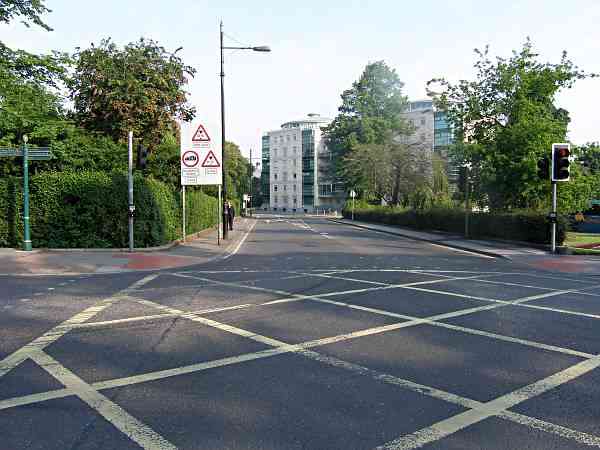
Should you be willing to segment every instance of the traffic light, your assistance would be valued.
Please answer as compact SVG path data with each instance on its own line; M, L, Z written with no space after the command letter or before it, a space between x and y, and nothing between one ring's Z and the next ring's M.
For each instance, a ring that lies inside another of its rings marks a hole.
M137 151L137 168L142 170L145 169L147 164L148 150L143 144L138 144Z
M539 159L537 163L538 170L537 174L540 179L545 180L549 179L549 161L547 157L542 157L544 158Z
M552 149L552 181L569 181L570 177L570 144L553 144Z

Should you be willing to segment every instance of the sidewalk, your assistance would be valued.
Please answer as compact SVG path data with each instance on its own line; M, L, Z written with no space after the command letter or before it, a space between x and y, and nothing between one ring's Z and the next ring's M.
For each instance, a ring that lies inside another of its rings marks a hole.
M70 275L114 273L137 271L170 269L200 264L234 255L241 242L254 226L256 220L244 218L236 221L235 231L229 233L229 239L218 246L216 228L197 233L193 239L166 249L158 249L154 251L143 249L129 253L120 249L112 250L108 249L36 250L29 252L11 249L0 249L0 275Z
M345 219L328 219L334 222L409 238L416 240L427 242L460 250L467 251L487 256L511 259L515 256L537 256L548 255L548 252L543 250L509 242L467 239L460 235L438 232L424 232L396 226L383 225Z

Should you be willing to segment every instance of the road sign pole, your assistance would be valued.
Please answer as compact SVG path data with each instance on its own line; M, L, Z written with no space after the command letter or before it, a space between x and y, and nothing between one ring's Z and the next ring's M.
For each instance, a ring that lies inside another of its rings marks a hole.
M182 241L185 242L186 240L186 187L184 184L182 187L182 212L183 216L182 221Z
M554 254L556 251L556 242L557 220L557 183L553 181L552 184L552 217L553 215L551 230L551 252Z
M29 199L29 191L28 168L28 156L27 136L24 136L23 141L23 188L24 202L23 211L24 233L24 251L32 251L32 245L30 233L30 222Z
M134 213L135 209L133 195L133 177L132 173L133 167L133 133L131 130L128 135L128 220L129 242L129 251L133 253L134 247Z

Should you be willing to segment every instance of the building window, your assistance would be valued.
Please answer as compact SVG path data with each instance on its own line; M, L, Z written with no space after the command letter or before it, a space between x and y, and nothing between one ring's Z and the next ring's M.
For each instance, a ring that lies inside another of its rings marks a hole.
M297 179L297 175L295 172L293 175L294 180L295 179Z
M285 185L284 184L283 189L285 192L287 189L286 190L287 186Z
M274 175L274 179L277 180L278 179L278 175L276 172Z
M293 191L296 192L297 190L297 186L295 185L293 185Z
M274 197L274 203L277 204L278 202L278 197L276 194Z
M295 196L293 199L293 204L296 205L297 203L297 199Z
M296 166L297 165L297 161L295 159L291 161L293 161L293 166Z
M297 137L295 133L293 136L293 140L296 141L297 139Z
M421 118L420 123L421 125L425 125L426 121L424 118Z

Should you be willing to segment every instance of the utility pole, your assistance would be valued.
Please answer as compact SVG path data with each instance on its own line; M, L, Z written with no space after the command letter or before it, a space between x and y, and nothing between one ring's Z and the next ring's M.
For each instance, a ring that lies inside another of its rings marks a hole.
M221 160L222 170L222 192L223 204L227 199L226 174L226 165L225 144L226 140L225 127L225 112L224 89L224 79L225 75L224 70L224 54L223 39L224 35L223 28L223 23L221 20L220 25L220 47L221 69L220 73L221 89L221 119L222 153ZM228 235L228 221L226 215L227 213L226 208L223 208L223 240L227 239Z
M252 217L252 213L253 195L253 188L254 168L252 156L252 148L250 148L250 163L251 167L250 180L250 186L249 193L250 191L249 206L249 213L250 217Z

